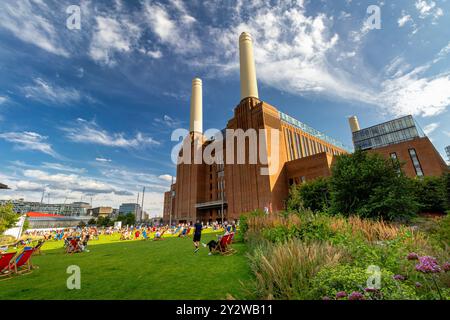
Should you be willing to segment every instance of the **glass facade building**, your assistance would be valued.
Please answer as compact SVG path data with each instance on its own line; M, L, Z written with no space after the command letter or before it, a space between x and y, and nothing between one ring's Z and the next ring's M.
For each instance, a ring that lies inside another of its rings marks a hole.
M415 138L424 137L425 135L418 125L416 123L411 115L390 121L367 128L357 131L353 133L353 140L355 149L368 150L408 141Z

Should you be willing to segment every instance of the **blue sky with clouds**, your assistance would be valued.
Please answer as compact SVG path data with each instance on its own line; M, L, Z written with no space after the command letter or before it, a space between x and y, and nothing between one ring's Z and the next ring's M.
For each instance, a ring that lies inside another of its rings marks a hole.
M147 186L145 210L156 216L162 211L163 194L176 170L170 159L171 150L175 143L169 140L173 128L188 128L190 84L193 77L202 77L204 96L204 128L224 128L239 100L238 36L244 30L253 35L260 97L277 108L351 146L347 117L356 113L363 128L402 115L413 114L441 153L450 142L450 0L356 1L291 1L233 0L101 1L1 0L0 5L0 181L14 188L0 197L39 200L44 187L54 202L89 200L93 196L93 204L118 206L122 202L134 201L139 190ZM69 30L66 26L68 5L79 5L81 9L81 30ZM381 30L372 30L366 26L368 5L378 5L381 9Z

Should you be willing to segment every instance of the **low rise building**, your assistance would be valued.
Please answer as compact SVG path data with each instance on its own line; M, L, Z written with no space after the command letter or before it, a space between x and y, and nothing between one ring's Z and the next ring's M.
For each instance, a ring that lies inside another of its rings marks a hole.
M352 132L355 149L376 153L380 154L395 161L399 161L403 165L402 169L407 176L412 177L435 176L440 176L449 170L447 165L432 143L422 130L411 115L403 117L369 127L370 128L360 129L357 118L353 117L349 119Z

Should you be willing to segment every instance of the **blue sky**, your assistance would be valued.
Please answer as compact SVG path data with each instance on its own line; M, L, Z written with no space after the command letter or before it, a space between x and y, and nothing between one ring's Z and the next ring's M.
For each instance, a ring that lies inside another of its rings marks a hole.
M280 110L349 145L352 141L346 118L356 113L363 128L402 115L413 114L441 153L450 142L450 0L358 1L264 1L260 0L188 1L175 0L159 1L91 1L1 0L0 6L0 180L14 189L0 194L1 198L23 198L39 201L44 187L53 202L68 202L93 199L93 204L118 206L122 202L134 201L139 190L147 186L145 209L153 215L161 214L163 194L176 170L169 157L175 143L169 140L174 128L188 128L190 87L193 76L203 78L204 106L204 128L224 128L239 100L238 36L243 31L250 32L254 39L256 65L260 97ZM69 30L66 26L68 5L79 5L81 9L81 30ZM368 5L378 5L381 9L381 30L367 28Z

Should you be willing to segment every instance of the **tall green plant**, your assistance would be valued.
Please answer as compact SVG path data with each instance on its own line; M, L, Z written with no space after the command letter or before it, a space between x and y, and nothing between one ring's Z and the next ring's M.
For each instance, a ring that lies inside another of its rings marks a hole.
M4 205L0 205L0 234L2 234L8 229L14 227L17 223L19 219L19 215L16 214L13 209L13 205L10 203L8 203Z
M349 215L355 214L360 216L386 219L391 220L401 217L410 216L417 212L417 204L415 201L410 181L400 172L399 174L398 168L393 162L384 158L380 155L357 150L354 154L339 156L332 168L332 176L330 180L331 205L330 209L331 213Z
M419 210L422 212L439 212L444 213L447 207L447 203L445 185L445 177L429 177L425 177L421 179L414 179L413 181L415 197L419 205Z
M304 183L299 186L299 195L302 203L305 208L313 211L314 212L321 212L325 211L329 208L330 204L330 198L331 198L329 190L329 179L325 178L319 178L314 180Z

